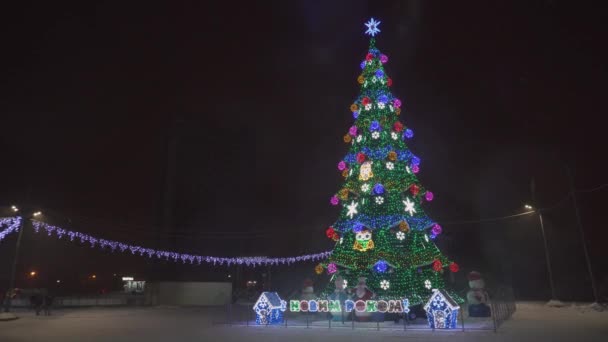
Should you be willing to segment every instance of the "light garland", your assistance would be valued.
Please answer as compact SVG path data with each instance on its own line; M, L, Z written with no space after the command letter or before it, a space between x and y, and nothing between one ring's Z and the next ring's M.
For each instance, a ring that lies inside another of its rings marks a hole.
M2 241L5 237L14 232L17 232L20 228L22 218L19 216L15 216L17 217L8 217L0 218L0 228L7 225L8 227L3 230L0 230L0 241Z
M171 260L176 262L181 260L183 263L200 264L204 263L222 266L240 265L253 266L288 265L299 262L316 261L327 259L331 255L332 251L328 251L320 253L290 257L277 258L259 257L238 257L232 258L198 255L181 253L170 251L157 250L115 241L98 238L84 233L68 230L39 221L33 220L33 226L36 233L45 230L49 236L54 234L59 238L67 236L71 242L78 240L82 243L89 243L91 248L97 247L101 249L109 248L113 251L119 250L122 252L128 251L135 255L145 256L151 258L155 257L159 259Z

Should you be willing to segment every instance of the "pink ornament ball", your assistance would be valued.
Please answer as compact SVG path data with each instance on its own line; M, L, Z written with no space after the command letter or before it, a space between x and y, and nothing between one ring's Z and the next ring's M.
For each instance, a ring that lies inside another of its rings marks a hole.
M338 205L339 204L339 200L337 196L336 197L335 195L330 198L330 203L334 206Z
M342 171L346 169L346 163L344 161L340 161L338 164L338 170Z
M431 230L434 235L438 235L442 233L442 227L438 224L434 224Z
M430 191L426 191L425 195L425 199L428 201L432 201L434 197L434 194Z
M417 174L420 170L418 165L414 165L412 168L412 172L415 174Z
M330 263L329 265L328 263L327 270L328 274L332 274L336 272L337 272L337 265L334 263Z
M383 54L380 56L380 60L382 64L384 64L388 62L388 56L387 56Z
M357 134L357 127L355 126L351 126L349 130L349 134L352 136L356 136Z
M400 100L399 99L395 99L393 103L393 104L396 108L400 108L402 104Z

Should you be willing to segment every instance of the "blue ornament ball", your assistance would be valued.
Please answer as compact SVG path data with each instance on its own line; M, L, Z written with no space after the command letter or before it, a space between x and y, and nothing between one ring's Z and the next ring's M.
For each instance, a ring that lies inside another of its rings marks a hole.
M385 190L382 184L378 183L379 184L374 185L373 190L374 194L379 195L383 194Z
M379 273L383 273L387 271L388 267L388 264L383 260L379 260L374 266L374 270Z
M414 135L413 131L410 129L406 129L404 133L404 137L408 139L411 139Z
M371 122L370 127L370 131L376 131L380 130L380 124L379 122L374 120L374 121Z

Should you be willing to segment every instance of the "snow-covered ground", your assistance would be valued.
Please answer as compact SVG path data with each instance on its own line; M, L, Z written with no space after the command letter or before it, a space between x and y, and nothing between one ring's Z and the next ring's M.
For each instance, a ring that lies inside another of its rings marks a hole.
M577 341L608 341L608 312L598 312L586 309L582 304L559 308L550 308L538 303L518 303L517 310L513 318L502 325L497 334L492 331L440 331L383 329L379 331L369 329L327 328L327 321L315 323L313 328L297 327L256 327L217 325L212 322L225 320L225 312L220 308L177 308L167 307L145 308L93 308L55 311L51 317L36 316L29 312L18 312L20 319L14 321L0 322L0 342L25 341L84 341L88 342L105 341L287 341L346 341L357 340L396 341L402 339L410 341L478 341L488 340L503 341Z

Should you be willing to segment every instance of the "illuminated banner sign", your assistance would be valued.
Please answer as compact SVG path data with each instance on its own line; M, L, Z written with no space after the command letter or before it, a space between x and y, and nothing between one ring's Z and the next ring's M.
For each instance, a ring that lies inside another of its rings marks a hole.
M289 310L292 312L341 312L343 307L345 312L350 312L354 310L358 312L365 312L398 313L409 312L409 299L403 299L401 300L356 300L358 301L348 300L344 301L344 305L342 306L339 300L290 300Z

